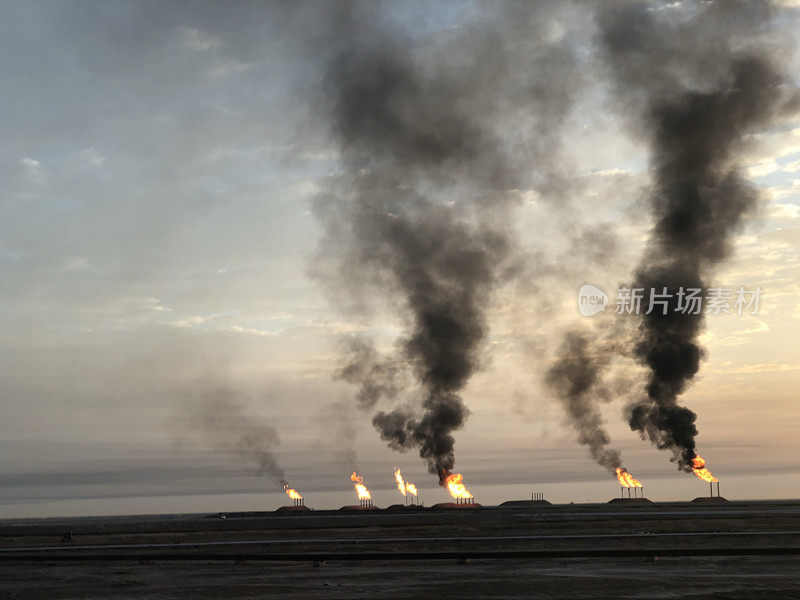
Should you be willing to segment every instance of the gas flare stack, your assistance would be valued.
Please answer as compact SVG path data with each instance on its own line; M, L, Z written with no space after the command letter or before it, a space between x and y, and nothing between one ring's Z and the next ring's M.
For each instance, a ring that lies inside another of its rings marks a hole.
M364 478L355 472L351 473L351 481L353 481L354 488L360 503L359 508L366 509L371 509L375 507L369 491L365 485L363 484Z
M710 490L710 497L714 498L715 497L719 498L721 497L720 492L720 487L719 489L720 484L718 480L716 483L716 497L715 495L714 486L714 482L709 482Z
M627 487L621 486L621 498L630 498L637 499L643 497L643 487ZM633 493L633 496L630 494Z
M456 502L456 505L475 505L474 497L467 489L463 483L463 477L459 472L446 477L445 481L449 492Z
M442 485L447 488L448 492L455 501L450 503L441 503L434 505L434 508L479 508L482 506L474 501L474 497L465 486L463 482L463 476L458 472L453 474L449 474L444 477Z
M692 472L700 479L709 483L710 493L710 497L700 497L693 500L693 502L716 503L723 503L728 501L721 497L719 489L719 480L706 466L706 461L697 454L692 460ZM715 493L714 484L716 484L716 496Z
M292 501L292 506L279 507L278 511L305 511L309 510L304 503L304 497L296 490L290 487L288 482L284 481L280 483L283 490Z
M304 506L304 498L297 490L293 489L289 486L288 482L284 481L281 485L284 491L289 498L293 500L293 506Z
M643 485L629 473L625 467L617 467L615 472L621 487L621 497L610 502L649 502L643 495Z
M419 505L418 500L418 494L416 485L404 480L401 470L399 468L395 468L394 473L398 491L404 496L404 506L415 506Z

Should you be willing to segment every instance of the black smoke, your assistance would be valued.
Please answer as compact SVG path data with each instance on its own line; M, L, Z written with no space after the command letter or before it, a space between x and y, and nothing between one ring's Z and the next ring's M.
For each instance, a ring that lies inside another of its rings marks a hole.
M360 409L371 409L383 399L394 399L399 395L406 385L404 364L392 357L382 357L368 340L361 337L354 337L346 339L345 350L345 363L338 372L338 378L360 387L356 397L356 403Z
M209 386L198 402L192 403L186 415L188 425L195 431L200 432L217 452L235 456L244 460L253 467L258 475L266 475L272 479L283 488L285 473L275 454L275 450L280 444L280 438L276 429L262 419L248 411L243 398L240 394L224 386Z
M546 373L545 382L552 389L564 408L569 424L578 434L578 443L587 446L593 459L612 473L622 465L622 459L619 451L607 448L610 438L606 430L599 409L599 402L609 398L603 379L603 373L608 365L611 355L607 348L596 345L590 334L572 330L566 334L558 356Z
M742 177L737 158L747 135L770 125L786 101L784 81L768 44L760 35L769 28L770 10L766 3L719 2L690 5L691 14L673 15L666 8L638 2L618 4L597 14L601 41L621 106L631 110L636 126L650 147L653 184L649 201L654 223L644 256L634 274L633 287L671 294L665 315L660 307L642 316L633 350L635 358L647 368L646 394L628 407L630 427L661 449L669 449L681 469L690 471L698 432L695 413L678 402L699 369L705 352L697 339L706 326L703 312L694 314L677 311L680 288L709 288L716 266L731 254L731 241L759 200L755 189Z
M325 231L313 269L340 303L361 314L374 297L382 298L400 319L404 330L387 362L367 346L349 355L356 358L339 375L361 387L357 400L361 408L377 409L372 423L391 448L402 451L416 448L432 473L444 478L454 466L454 432L463 426L469 414L461 393L479 366L488 330L486 313L496 289L514 275L520 261L510 216L522 189L548 186L558 146L556 132L567 113L578 79L573 48L558 33L554 20L564 3L486 4L480 18L423 38L406 35L372 4L353 4L337 19L336 54L326 67L324 110L341 157L343 171L329 177L314 206ZM399 364L412 372L419 391L407 405L397 406L397 391L384 365ZM391 406L377 408L382 400Z

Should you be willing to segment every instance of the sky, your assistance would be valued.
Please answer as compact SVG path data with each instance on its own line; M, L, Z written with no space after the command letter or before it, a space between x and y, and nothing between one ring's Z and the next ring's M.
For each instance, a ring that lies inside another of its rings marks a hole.
M446 497L415 452L397 453L387 448L353 400L354 388L337 378L343 338L365 333L390 348L404 326L389 304L363 314L342 310L315 273L322 228L313 208L328 179L342 172L343 157L326 124L325 38L338 24L314 2L292 10L280 2L0 2L0 442L0 518L135 512L195 512L279 507L281 491L250 462L197 425L197 412L214 390L224 390L229 414L275 429L281 441L274 452L290 483L305 493L309 504L332 508L352 501L351 466L363 473L382 504L394 503L392 469L399 465L430 505ZM648 149L626 124L626 107L614 104L604 75L594 73L565 118L557 152L559 168L575 186L565 211L534 189L520 189L514 220L520 241L542 268L497 291L487 312L490 331L479 366L463 393L472 415L456 436L456 466L480 502L492 503L541 491L556 501L600 500L618 495L618 485L580 446L542 377L564 329L585 318L603 328L610 316L582 317L577 311L577 289L591 282L612 295L634 268L651 226L647 209ZM682 401L698 413L699 450L734 498L795 496L800 472L797 391L800 385L800 121L800 112L747 136L739 159L762 202L735 240L733 256L714 273L715 285L764 289L758 314L710 316L702 339L708 354ZM677 470L668 457L628 429L621 401L613 399L601 408L614 444L653 498L678 499L705 494L705 484ZM482 5L468 1L384 4L383 19L418 43L433 43L482 19ZM543 30L593 65L593 22L584 10L549 13ZM598 258L593 236L576 242L573 233L582 228L613 237L613 251ZM784 2L782 25L797 32L800 8ZM782 49L789 73L800 73L796 43ZM679 19L685 7L679 2L669 5Z

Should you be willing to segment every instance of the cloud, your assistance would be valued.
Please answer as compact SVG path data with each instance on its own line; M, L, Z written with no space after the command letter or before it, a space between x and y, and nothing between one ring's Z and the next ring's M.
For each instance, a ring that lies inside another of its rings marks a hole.
M791 185L779 185L761 188L769 199L774 202L787 196L800 194L800 187L792 181Z
M240 74L253 68L256 64L252 63L248 63L232 60L228 60L215 65L209 69L208 73L211 78L225 78Z
M243 327L238 325L234 325L229 327L223 328L224 330L261 336L276 336L281 332L274 332L263 330L258 329L250 327Z
M767 176L779 170L780 166L773 160L750 166L746 168L748 176L752 178L758 178Z
M784 164L782 168L783 171L788 172L794 173L795 172L800 171L800 160L796 160L791 162Z
M88 262L85 258L81 257L71 257L66 259L64 266L64 271L70 271L81 270L89 268L90 266Z
M763 132L746 136L749 146L744 156L745 162L755 166L772 164L780 159L800 152L800 124L795 122L780 130Z
M170 322L172 325L179 328L188 328L205 324L211 320L222 317L223 315L197 315L193 316L187 316Z
M783 220L796 219L800 218L800 206L796 204L786 203L773 203L768 208L767 214L770 218Z
M99 151L94 148L88 148L82 151L82 157L87 161L94 166L101 166L105 162L105 158Z
M749 363L725 368L715 369L715 372L721 372L727 374L756 374L769 373L792 372L800 371L800 363L790 363L773 361L765 363Z
M218 48L224 46L222 39L217 36L196 29L181 27L178 31L179 38L183 47L187 49L200 52Z

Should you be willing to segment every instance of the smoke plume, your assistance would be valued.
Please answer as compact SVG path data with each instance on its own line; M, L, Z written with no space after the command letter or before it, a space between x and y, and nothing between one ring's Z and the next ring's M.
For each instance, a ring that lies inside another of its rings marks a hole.
M569 422L578 434L578 443L587 446L594 460L612 473L623 463L619 451L607 448L610 438L604 426L602 417L599 411L598 400L607 398L601 380L603 369L608 366L609 356L608 349L593 347L589 334L573 331L567 334L559 352L559 357L548 369L545 380L562 404Z
M340 400L336 400L322 406L315 419L318 423L323 434L328 439L333 433L333 439L329 441L328 446L325 450L326 456L335 468L340 469L344 472L360 471L357 458L357 453L353 443L358 433L357 418L354 407L350 403L347 398Z
M405 370L401 362L391 357L383 357L377 352L369 341L360 337L348 338L346 345L346 362L338 373L338 378L360 387L356 397L357 406L362 409L370 409L383 399L395 399L405 387Z
M234 392L224 387L216 387L208 390L197 405L193 405L188 414L189 424L193 429L203 434L216 451L237 456L245 460L254 467L259 475L266 475L283 487L285 474L274 453L275 448L280 445L280 439L276 430L268 424L247 412L244 405Z
M404 331L387 363L365 345L340 375L361 387L357 400L361 407L371 409L382 401L392 404L397 394L380 364L399 364L411 371L419 388L418 398L406 407L392 405L376 410L372 423L391 448L402 451L417 449L431 472L443 479L454 466L454 432L463 426L469 412L461 393L478 367L488 330L486 312L494 291L514 274L518 255L510 215L520 196L514 190L549 186L557 148L557 130L570 105L571 91L578 83L573 50L554 27L554 16L565 5L546 1L536 4L494 4L479 20L422 40L406 36L374 10L352 11L339 17L336 56L327 66L325 98L333 136L341 153L343 172L329 178L314 207L325 230L314 269L336 300L360 309L365 298L381 297L397 313Z
M653 183L650 203L654 224L644 256L634 274L633 288L644 288L647 297L651 288L671 295L664 315L661 306L642 316L634 349L635 358L647 368L646 395L628 407L630 427L661 449L669 449L681 469L689 471L695 454L696 414L677 401L699 369L704 352L697 339L705 326L705 315L679 311L679 288L708 288L716 266L730 255L732 237L741 229L743 218L757 205L757 192L741 175L736 156L746 135L770 124L786 99L781 76L766 44L757 37L770 18L768 3L716 2L692 7L692 15L679 17L644 3L624 3L598 14L601 41L620 102L638 115L636 125L650 146Z

